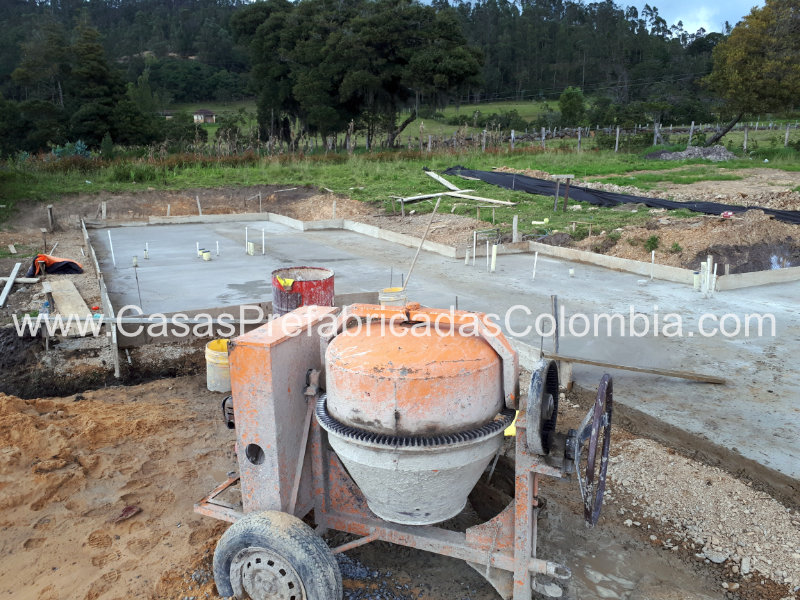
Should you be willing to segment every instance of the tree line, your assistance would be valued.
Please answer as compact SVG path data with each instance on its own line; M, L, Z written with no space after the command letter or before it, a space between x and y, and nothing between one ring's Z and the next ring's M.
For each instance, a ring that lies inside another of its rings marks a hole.
M0 152L37 151L79 139L95 147L107 136L117 144L135 145L170 139L196 139L203 136L183 114L164 124L163 114L173 103L256 98L258 122L256 137L297 143L305 137L348 136L359 130L371 145L380 133L389 146L417 114L433 114L446 104L500 99L543 100L582 95L591 100L590 109L551 116L609 124L643 116L661 122L710 120L712 111L740 119L743 112L790 106L797 96L798 0L770 0L741 26L719 33L687 32L681 23L668 24L650 4L641 11L606 0L588 4L567 0L435 0L429 5L414 0L268 0L251 3L240 0L49 0L5 0L0 6L0 111ZM765 92L750 84L754 77L775 92ZM767 77L761 77L761 61L769 65Z

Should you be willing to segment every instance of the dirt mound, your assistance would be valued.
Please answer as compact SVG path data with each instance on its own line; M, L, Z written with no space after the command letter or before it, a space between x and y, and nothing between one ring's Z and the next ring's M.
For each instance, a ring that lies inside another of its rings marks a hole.
M619 236L613 245L608 244L614 239L605 234L594 235L576 243L580 249L641 261L649 262L651 255L646 245L651 238L656 238L657 244L655 260L659 264L695 269L710 253L718 264L731 264L731 273L741 273L779 268L800 264L800 245L797 226L774 221L761 211L753 210L731 220L713 217L700 217L692 219L675 219L664 215L662 211L655 209L650 211L654 218L644 227L628 227L618 230Z
M645 156L649 159L672 160L680 160L698 158L709 160L713 162L720 162L734 159L736 156L721 145L716 145L711 147L700 147L692 146L683 151L677 152L672 152L660 151L651 153Z
M568 233L554 233L535 240L538 242L549 245L563 247L569 247L574 246L574 240Z
M688 261L685 266L698 271L701 263L705 261L708 255L713 255L716 261L723 264L730 264L730 273L744 273L785 268L800 265L800 246L791 237L777 244L758 243L751 246L741 245L712 245L697 254L694 259Z

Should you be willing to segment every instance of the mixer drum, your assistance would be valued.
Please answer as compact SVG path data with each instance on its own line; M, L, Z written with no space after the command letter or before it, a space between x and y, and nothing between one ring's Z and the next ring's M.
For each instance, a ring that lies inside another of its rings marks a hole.
M461 511L471 490L502 442L503 429L512 421L514 412L504 408L500 358L483 338L455 332L428 330L424 326L409 324L390 326L385 322L373 322L335 337L326 353L327 398L320 399L316 413L321 426L328 431L330 443L364 495L372 511L385 520L406 524L432 524L448 519Z

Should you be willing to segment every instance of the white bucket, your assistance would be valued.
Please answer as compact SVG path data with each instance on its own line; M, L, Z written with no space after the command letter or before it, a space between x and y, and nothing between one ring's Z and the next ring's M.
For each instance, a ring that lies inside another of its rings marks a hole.
M207 390L217 392L227 392L231 391L231 387L228 352L228 339L215 339L206 344L205 354L207 367Z
M402 287L392 287L390 288L385 288L379 292L379 299L381 306L397 306L404 307L407 303L407 296Z

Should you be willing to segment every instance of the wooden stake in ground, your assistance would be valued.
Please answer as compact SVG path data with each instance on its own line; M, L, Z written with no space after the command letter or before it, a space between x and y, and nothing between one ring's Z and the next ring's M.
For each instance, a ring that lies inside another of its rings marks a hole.
M199 198L199 194L197 197L196 195L196 201L199 215L202 216L202 210Z

